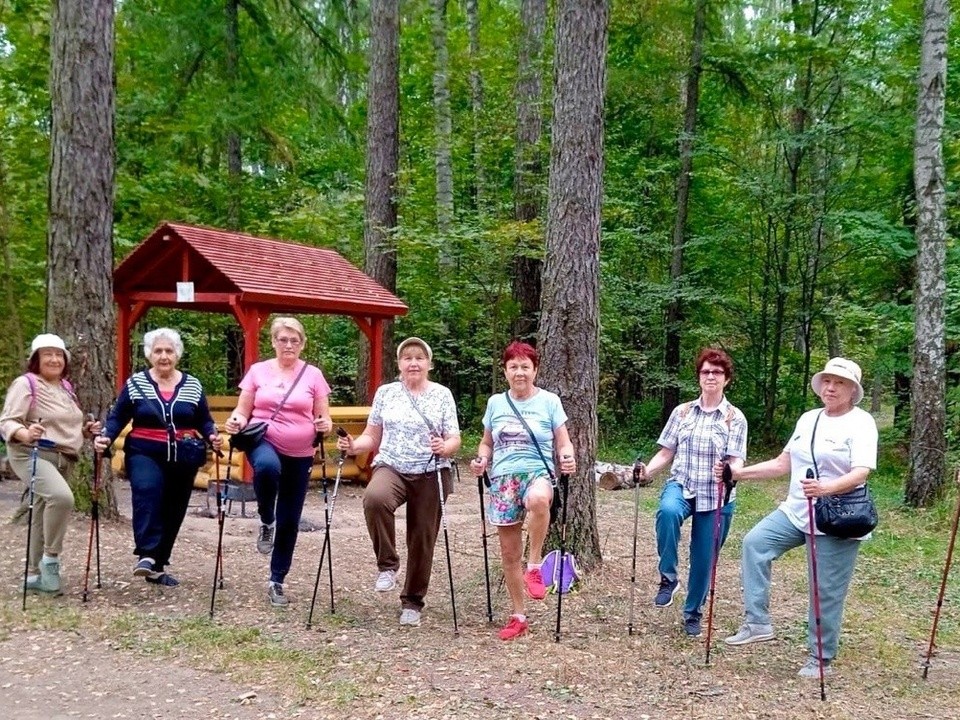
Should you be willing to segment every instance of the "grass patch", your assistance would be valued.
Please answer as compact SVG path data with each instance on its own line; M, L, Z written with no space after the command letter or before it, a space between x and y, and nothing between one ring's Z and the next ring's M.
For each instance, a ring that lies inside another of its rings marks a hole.
M147 655L187 658L191 665L228 675L235 680L269 688L300 703L308 702L328 693L331 684L328 680L329 668L334 666L339 654L329 647L305 649L292 647L279 635L269 635L254 627L232 627L217 625L204 618L163 618L126 613L113 619L106 629L106 633L118 647ZM356 696L357 688L336 678L331 685L337 687L336 696L346 702Z

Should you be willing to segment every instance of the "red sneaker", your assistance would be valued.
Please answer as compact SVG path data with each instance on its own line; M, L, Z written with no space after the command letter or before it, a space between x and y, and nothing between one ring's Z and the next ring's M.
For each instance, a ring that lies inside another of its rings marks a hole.
M546 588L543 582L541 572L539 568L534 568L526 571L524 575L525 582L528 595L533 599L538 600L544 599L546 592Z
M499 631L499 636L501 640L512 640L526 633L528 629L528 621L522 620L516 616L511 616L508 624Z

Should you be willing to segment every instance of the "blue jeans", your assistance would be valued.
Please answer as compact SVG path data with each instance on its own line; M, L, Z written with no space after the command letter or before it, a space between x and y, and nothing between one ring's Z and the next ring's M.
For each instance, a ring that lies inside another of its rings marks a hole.
M707 596L714 552L716 521L716 510L695 512L695 499L683 498L683 489L680 483L671 481L665 484L661 493L659 506L656 516L656 532L660 574L672 581L678 578L678 551L682 523L692 516L691 527L689 571L686 599L683 611L685 617L700 617ZM736 502L732 501L722 508L720 522L720 547L724 545L730 526Z
M276 522L274 542L270 566L270 580L282 584L290 569L313 461L313 457L292 457L281 454L265 439L246 455L253 468L254 476L253 482L261 522L268 525Z
M808 536L797 529L779 508L768 515L749 531L743 542L741 566L746 621L755 624L770 624L769 601L772 563L788 550L806 544ZM860 547L860 541L817 534L815 540L824 660L832 660L837 652L844 603ZM808 610L808 646L812 657L817 657L816 621L812 598ZM809 573L810 559L807 551Z
M187 510L192 491L197 468L167 461L165 457L137 451L133 442L128 442L125 453L125 468L131 484L132 500L132 522L135 544L134 554L140 557L151 557L154 561L154 570L160 572L169 563L170 555Z

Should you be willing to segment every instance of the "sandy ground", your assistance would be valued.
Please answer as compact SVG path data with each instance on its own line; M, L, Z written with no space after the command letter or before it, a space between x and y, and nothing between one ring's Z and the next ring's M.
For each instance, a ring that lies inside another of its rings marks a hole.
M371 592L376 570L362 517L362 488L348 484L340 491L333 531L336 614L330 614L326 569L311 629L306 624L323 532L302 533L287 587L293 603L284 611L269 607L264 593L268 559L254 550L257 519L238 517L239 504L226 522L224 540L225 588L218 592L215 621L208 621L217 521L201 516L206 497L198 491L180 536L171 570L183 581L177 589L160 589L133 578L129 519L101 525L102 585L85 604L81 598L89 521L77 514L63 556L68 592L61 598L30 596L26 614L19 609L25 527L0 524L2 595L0 602L0 718L343 718L960 718L960 652L945 648L926 683L919 679L918 658L924 643L909 618L892 617L880 625L858 609L856 598L883 591L866 583L882 574L865 558L858 570L835 674L827 679L827 702L820 701L818 684L795 676L805 656L805 576L802 554L778 567L773 602L778 640L745 648L725 648L720 640L740 624L738 542L747 528L737 521L718 573L715 632L710 666L704 664L704 640L683 635L679 600L666 610L652 607L657 578L651 504L641 513L633 635L628 634L633 509L631 492L600 492L597 511L605 563L563 602L563 638L555 644L556 597L530 605L531 633L509 644L496 639L496 629L505 621L508 602L501 580L495 534L490 537L494 623L487 623L478 499L475 482L465 475L448 504L449 536L455 583L458 633L454 634L442 535L438 544L430 595L421 628L400 628L398 594ZM9 518L20 496L18 482L0 481L0 518ZM322 526L323 504L319 492L310 492L304 517ZM129 516L129 485L117 483L122 514ZM403 514L397 520L403 558ZM656 497L657 488L644 489L646 502Z

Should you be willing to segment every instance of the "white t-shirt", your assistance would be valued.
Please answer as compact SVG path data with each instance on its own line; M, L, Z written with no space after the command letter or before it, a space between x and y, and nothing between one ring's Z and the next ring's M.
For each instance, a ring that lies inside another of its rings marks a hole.
M828 416L820 409L808 411L798 421L791 437L784 449L790 454L791 466L791 476L788 497L778 506L796 528L805 534L809 532L808 503L802 489L802 482L809 469L814 469L811 453L811 437L816 422L814 450L818 474L821 480L832 480L848 473L855 467L876 468L878 435L876 424L871 414L855 406L851 411L839 416Z

